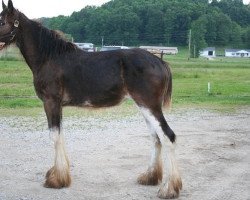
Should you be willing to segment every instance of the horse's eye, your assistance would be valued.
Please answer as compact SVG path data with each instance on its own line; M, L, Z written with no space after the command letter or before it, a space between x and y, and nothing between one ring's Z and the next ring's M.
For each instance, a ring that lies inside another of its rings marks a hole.
M5 24L5 22L0 22L0 26L6 25Z

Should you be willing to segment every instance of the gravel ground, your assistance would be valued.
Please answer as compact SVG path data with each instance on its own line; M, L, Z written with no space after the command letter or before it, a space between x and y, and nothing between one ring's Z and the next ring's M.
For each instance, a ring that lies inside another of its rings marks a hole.
M63 126L68 154L71 164L72 184L70 188L58 190L43 188L44 176L53 163L54 153L53 145L47 130L46 118L41 113L41 116L29 117L14 116L0 117L0 200L43 200L48 199L73 200L84 199L89 200L106 199L110 200L125 199L138 199L142 200L155 199L159 186L141 186L136 183L137 176L146 169L149 162L151 142L149 134L142 116L138 114L133 114L129 116L95 117L91 116L87 118L74 115L64 117ZM250 107L246 107L234 112L223 113L198 109L181 109L165 116L178 137L176 154L183 180L183 189L179 198L185 200L205 200L209 199L242 200L250 199Z

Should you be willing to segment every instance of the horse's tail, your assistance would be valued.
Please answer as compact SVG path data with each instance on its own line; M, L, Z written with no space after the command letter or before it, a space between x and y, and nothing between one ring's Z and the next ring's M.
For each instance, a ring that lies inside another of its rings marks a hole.
M172 99L172 75L170 67L168 63L166 62L164 62L164 64L166 71L166 80L164 92L163 106L165 106L169 108L170 108Z

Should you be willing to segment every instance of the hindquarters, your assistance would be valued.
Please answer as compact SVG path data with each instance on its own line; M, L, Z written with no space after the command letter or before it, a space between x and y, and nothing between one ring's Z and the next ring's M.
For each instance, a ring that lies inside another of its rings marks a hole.
M175 135L173 131L168 126L162 112L162 105L169 105L171 101L172 85L172 77L170 69L168 64L157 57L143 50L136 49L129 53L124 61L124 74L123 72L125 85L129 94L134 100L140 108L148 109L152 115L156 118L164 132L169 138L173 143L175 140Z
M124 73L124 79L128 92L137 104L142 114L151 133L153 143L153 147L149 166L146 172L140 175L137 180L139 184L148 185L155 185L162 181L164 172L167 176L158 192L158 197L167 199L170 198L177 198L182 188L182 182L175 158L175 144L176 138L175 134L168 124L163 114L162 109L162 105L169 105L171 101L172 85L172 78L170 69L167 63L166 63L149 53L142 51L135 51L133 55L127 57L130 58L125 60ZM162 168L162 157L165 162Z
M170 69L168 63L161 60L157 57L143 50L138 49L134 49L134 50L128 53L125 58L123 62L124 64L123 68L124 72L124 78L127 89L130 95L132 95L140 105L154 106L159 105L169 105L171 101L172 87L172 77Z

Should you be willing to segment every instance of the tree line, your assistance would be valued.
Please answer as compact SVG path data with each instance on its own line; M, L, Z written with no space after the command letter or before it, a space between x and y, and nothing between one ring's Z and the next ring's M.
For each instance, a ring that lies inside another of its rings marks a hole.
M148 45L186 46L189 40L191 29L191 48L195 47L197 52L202 48L208 46L221 46L233 48L250 48L250 5L244 5L242 0L147 0L111 0L111 1L99 7L91 6L87 6L80 11L72 13L70 16L62 16L41 19L42 23L50 29L59 30L72 36L75 42L91 42L97 45L101 45L103 43L107 45L125 45L129 46Z

